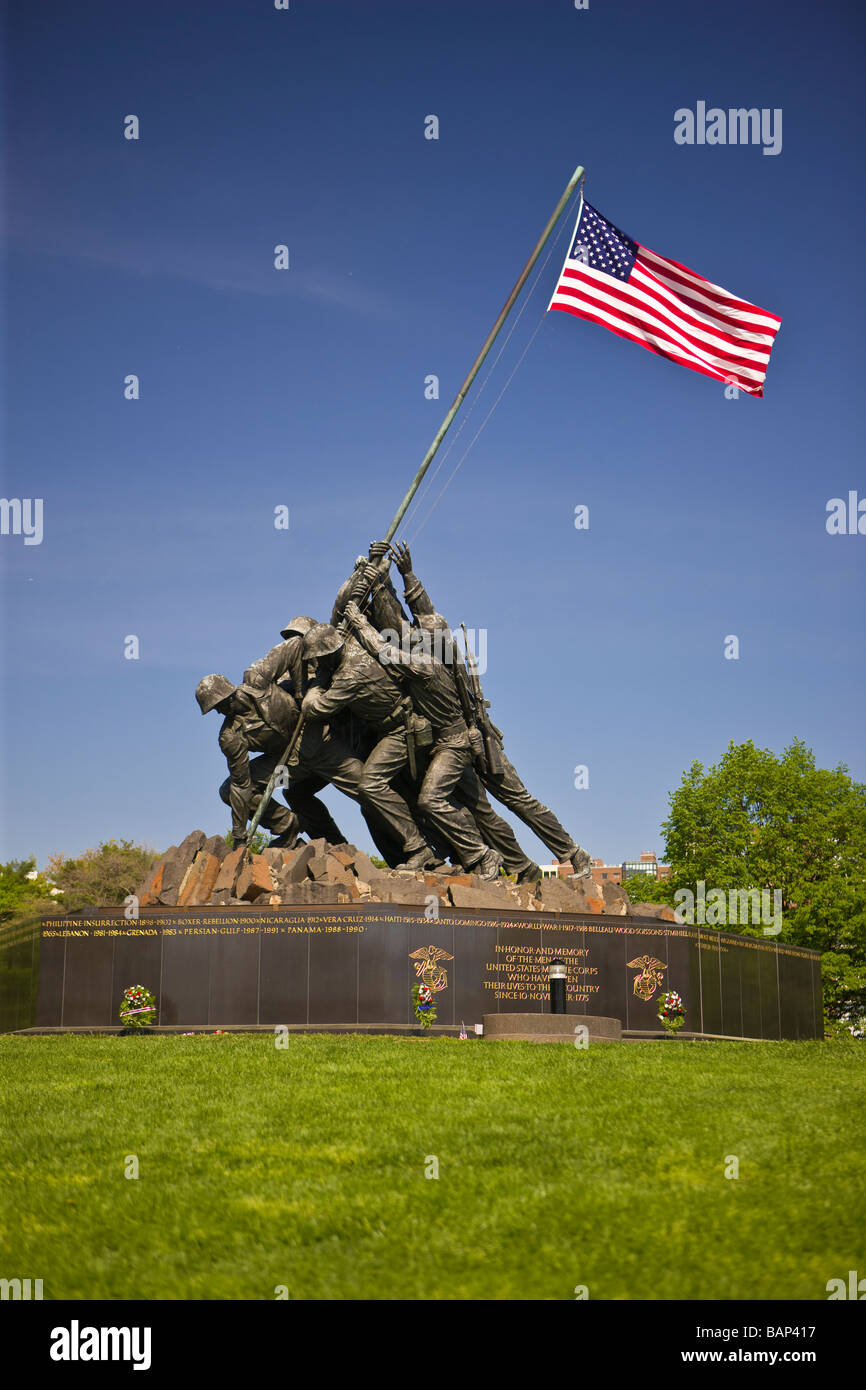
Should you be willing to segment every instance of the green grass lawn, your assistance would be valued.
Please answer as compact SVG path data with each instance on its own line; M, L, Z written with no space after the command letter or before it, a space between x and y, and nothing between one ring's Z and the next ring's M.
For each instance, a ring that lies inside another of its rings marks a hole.
M272 1299L281 1284L293 1299L573 1299L576 1285L587 1285L590 1299L826 1299L827 1279L865 1268L863 1239L866 1178L861 1150L866 1051L859 1043L691 1043L681 1039L576 1049L568 1045L294 1035L284 1051L263 1034L189 1037L0 1037L4 1100L0 1148L3 1277L43 1278L45 1299ZM123 1176L128 1155L138 1157L139 1179ZM739 1159L739 1178L724 1178L728 1155ZM439 1179L424 1178L430 1155L438 1160Z

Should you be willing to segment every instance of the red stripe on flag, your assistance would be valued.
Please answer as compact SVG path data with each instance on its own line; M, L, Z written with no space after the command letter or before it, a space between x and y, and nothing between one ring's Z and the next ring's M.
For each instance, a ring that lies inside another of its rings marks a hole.
M727 314L715 307L711 308L695 299L672 289L662 278L649 270L638 257L627 283L639 288L668 307L676 306L677 311L695 319L699 323L707 323L718 326L719 331L730 334L732 338L752 341L769 352L777 330L776 326L747 323L741 315Z
M663 325L656 324L648 313L642 311L635 314L616 302L607 302L603 291L595 295L584 293L579 297L571 296L564 285L558 292L558 297L563 295L573 298L575 303L586 302L601 312L605 310L613 317L632 323L635 327L658 341L667 343L678 352L688 355L691 347L693 358L703 361L708 360L710 365L719 370L737 370L758 379L764 379L765 365L760 362L745 362L720 349L714 349L710 344L692 344L687 334L674 335ZM551 307L560 307L556 303Z
M741 378L737 372L725 372L676 351L672 347L647 341L647 335L639 335L629 331L625 328L610 324L606 319L586 309L573 308L555 303L552 308L598 323L617 335L644 346L648 350L717 380L727 383L732 380L737 387L757 397L763 396L763 378L759 385Z
M777 325L781 325L781 318L747 301L738 299L676 261L661 256L642 246L638 246L638 257L647 256L662 270L681 284L688 286L729 307L763 315L775 321Z
M769 346L748 343L733 337L716 326L707 327L683 311L678 315L673 314L664 300L650 307L640 301L627 287L628 282L611 281L610 288L600 285L598 278L567 270L563 275L569 280L578 279L592 289L580 289L579 294L596 302L598 294L620 301L630 309L627 316L638 323L650 314L679 333L692 345L715 356L723 356L738 364L758 372L765 368L770 350ZM757 355L756 360L741 356L738 350L749 346ZM558 295L576 293L564 282L557 291ZM695 333L689 331L690 324L702 331ZM720 340L713 342L710 337Z

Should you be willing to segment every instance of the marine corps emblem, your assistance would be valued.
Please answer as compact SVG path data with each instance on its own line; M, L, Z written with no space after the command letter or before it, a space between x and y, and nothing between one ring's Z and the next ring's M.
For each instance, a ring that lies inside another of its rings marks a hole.
M452 960L454 957L441 948L431 945L416 950L410 953L410 957L414 962L416 976L433 992L444 990L448 985L446 970L439 962L443 960Z
M634 982L634 993L644 1001L649 1001L655 992L663 983L661 976L661 972L666 970L666 965L654 957L648 956L642 956L628 963L628 968L639 970L641 973L636 976Z

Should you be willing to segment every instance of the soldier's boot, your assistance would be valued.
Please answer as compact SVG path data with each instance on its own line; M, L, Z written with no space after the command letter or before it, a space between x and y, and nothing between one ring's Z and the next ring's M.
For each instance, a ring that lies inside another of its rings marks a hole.
M397 870L410 870L415 871L427 868L434 868L440 862L430 848L424 845L404 862L397 865Z
M589 854L577 845L569 857L574 871L574 875L578 878L590 876L592 868L592 860Z
M471 866L470 872L476 874L483 881L491 881L497 879L503 863L503 855L488 848L480 861Z
M538 881L542 878L540 867L534 863L530 863L516 875L516 882L519 884Z
M268 848L294 848L297 843L300 828L298 818L294 812L285 806L281 806L275 802L271 802L261 819L262 828L268 828L274 837L269 843Z
M297 845L299 837L296 830L290 830L284 832L271 840L267 848L284 848L293 849Z

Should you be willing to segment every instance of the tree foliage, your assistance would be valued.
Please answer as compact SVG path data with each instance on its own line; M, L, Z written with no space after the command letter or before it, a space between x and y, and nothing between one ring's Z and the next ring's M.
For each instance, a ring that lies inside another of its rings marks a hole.
M270 835L265 831L258 827L249 844L249 849L252 854L260 854L270 843ZM232 832L230 831L225 834L225 841L231 850L234 848L234 838Z
M78 858L66 858L61 853L49 859L49 874L58 888L62 890L61 902L65 911L76 911L93 906L110 906L122 904L127 896L134 893L149 869L159 856L156 851L128 840L100 842L98 849L88 849Z
M0 864L0 926L58 909L56 898L52 896L52 883L43 875L37 872L35 856L29 859Z
M670 813L662 825L671 878L653 885L653 900L675 903L675 892L685 887L696 893L700 881L710 888L780 890L782 897L782 929L779 939L821 951L827 1021L851 1030L866 1012L866 786L853 782L844 764L831 769L817 768L813 752L797 739L779 756L748 741L730 745L718 763L706 768L696 760L684 774L680 786L669 795ZM755 927L728 927L754 934Z
M672 904L672 893L667 879L663 879L644 873L637 873L630 876L621 884L632 903L665 903Z

